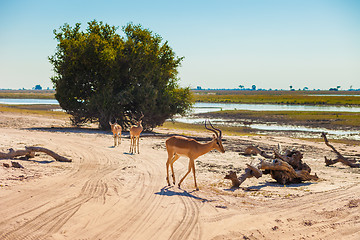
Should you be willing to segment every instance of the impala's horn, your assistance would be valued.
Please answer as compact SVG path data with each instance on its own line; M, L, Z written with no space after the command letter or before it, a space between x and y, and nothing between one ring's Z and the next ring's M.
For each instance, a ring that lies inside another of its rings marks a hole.
M222 131L220 129L214 128L210 121L209 122L212 128L218 131L219 131L219 138L223 137L222 136Z
M212 128L208 128L206 125L206 119L205 122L205 127L206 129L211 131L215 133L217 138L221 138L221 132L219 129L220 135L219 137L219 133L215 130L219 130L217 129L215 129L212 125L210 121L209 122Z
M142 120L142 119L144 116L143 112L141 110L141 116L138 121Z

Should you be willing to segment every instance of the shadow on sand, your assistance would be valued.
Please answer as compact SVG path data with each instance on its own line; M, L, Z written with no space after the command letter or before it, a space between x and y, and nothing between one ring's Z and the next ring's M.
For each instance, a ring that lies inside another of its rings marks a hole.
M171 189L175 187L171 186L166 186L161 189L160 192L156 192L155 194L165 196L176 196L189 197L194 199L199 200L203 202L210 202L214 200L203 199L205 198L198 197L192 194L192 192L195 192L196 190L189 192L180 188L177 188L183 192L179 192L171 190Z
M228 189L224 189L224 191L232 191L232 192L238 189L241 189L245 191L260 191L262 188L267 187L286 188L296 188L300 187L307 186L314 184L313 182L297 183L290 184L286 185L282 185L274 181L275 182L265 182L259 185L247 187L233 187Z
M23 128L23 130L42 131L50 132L71 133L78 133L95 134L99 134L112 135L112 133L110 130L106 131L107 130L101 130L97 128L77 127L34 127L32 128ZM209 141L213 138L209 137L191 137L180 134L169 134L159 133L148 131L150 132L142 132L141 134L141 138L146 137L152 137L167 138L173 136L182 136L195 139L195 140L200 141ZM129 131L122 131L122 137L129 138L130 138L130 136ZM224 142L227 139L223 139Z
M52 132L71 133L78 133L97 134L107 134L112 135L111 131L108 131L100 130L96 128L88 128L70 127L36 127L32 128L24 128L24 130L41 131ZM125 134L123 135L129 135L127 134L129 133Z

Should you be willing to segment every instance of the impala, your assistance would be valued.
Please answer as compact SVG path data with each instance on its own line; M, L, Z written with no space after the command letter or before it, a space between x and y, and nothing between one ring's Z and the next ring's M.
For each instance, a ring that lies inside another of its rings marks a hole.
M142 116L139 119L136 125L131 126L130 131L130 141L131 139L130 146L130 152L131 154L136 153L136 148L138 152L139 155L139 143L140 135L143 130L142 123L142 119L144 116L142 112Z
M212 140L206 143L200 143L196 140L180 136L172 136L166 140L166 147L168 154L168 158L166 164L167 177L166 178L168 184L170 187L169 176L169 164L172 172L173 182L175 186L175 177L173 168L173 164L180 156L184 156L189 158L189 164L187 173L183 177L178 184L179 188L183 181L190 172L192 170L194 177L195 187L197 191L198 189L196 181L195 166L194 160L198 158L198 157L207 153L213 149L215 149L223 153L225 152L224 148L222 144L222 134L221 130L213 127L210 121L209 121L211 128L207 128L205 120L205 128L215 133Z
M116 120L115 119L115 123L111 123L109 120L110 127L111 125L111 130L113 134L114 140L114 147L118 145L120 141L120 145L121 143L121 137L122 127L118 124Z

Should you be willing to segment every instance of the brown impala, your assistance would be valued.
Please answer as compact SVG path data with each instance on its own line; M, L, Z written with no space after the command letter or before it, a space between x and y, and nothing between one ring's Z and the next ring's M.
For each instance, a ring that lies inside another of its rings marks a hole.
M184 137L179 136L175 136L171 137L166 140L166 146L168 154L168 158L166 164L167 178L167 182L170 187L169 176L169 164L172 172L173 184L175 184L175 177L173 168L173 164L180 156L184 156L189 158L189 164L187 173L183 177L178 184L179 188L183 181L192 169L194 176L195 187L197 191L198 189L196 181L195 167L194 160L200 156L207 153L213 149L215 149L223 153L225 152L224 148L222 144L222 134L221 130L213 127L210 121L209 121L211 128L207 128L205 120L205 128L215 133L212 140L206 143L200 143L196 140Z

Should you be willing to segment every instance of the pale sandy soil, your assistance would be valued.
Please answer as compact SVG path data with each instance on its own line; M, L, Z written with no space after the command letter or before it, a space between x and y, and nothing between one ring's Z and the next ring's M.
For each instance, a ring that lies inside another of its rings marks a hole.
M113 140L110 133L88 129L79 130L71 129L64 120L0 112L0 152L7 152L8 148L22 149L26 146L43 146L71 159L72 163L55 162L49 155L41 154L30 160L15 160L23 165L24 169L6 168L1 165L11 160L0 160L0 239L181 239L360 239L360 170L337 164L331 167L324 167L324 156L335 157L324 143L317 143L283 137L265 136L246 136L242 137L224 136L224 146L227 151L224 154L214 151L202 156L196 161L197 179L200 190L195 192L192 173L185 180L181 188L166 185L165 163L167 156L164 141L172 131L161 128L155 130L160 134L144 134L141 139L140 154L128 155L129 139L126 132L120 147L112 148ZM247 163L258 161L258 157L246 157L239 154L246 146L254 144L269 151L277 146L279 142L283 148L295 148L303 152L305 161L320 178L319 182L306 182L302 184L284 186L276 184L268 175L258 179L249 179L242 184L243 188L232 190L230 181L222 178L230 170L236 170L239 176ZM174 165L177 182L186 171L188 160L181 157ZM337 149L350 155L360 154L360 147L334 143ZM211 133L204 132L203 136L210 137ZM197 133L186 132L193 135Z

